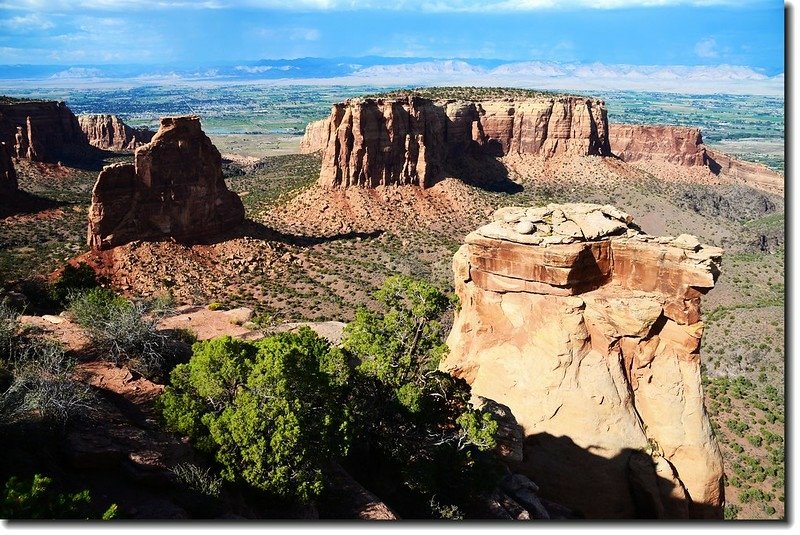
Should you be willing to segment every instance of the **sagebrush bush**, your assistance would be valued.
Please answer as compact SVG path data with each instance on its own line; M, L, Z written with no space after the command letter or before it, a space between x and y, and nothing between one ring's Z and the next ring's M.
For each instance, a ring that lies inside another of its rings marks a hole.
M218 498L220 494L222 485L222 479L212 473L211 469L204 469L196 465L189 463L182 463L175 466L170 470L176 477L178 481L190 489L204 495Z
M106 353L108 359L116 364L125 364L146 377L155 377L162 373L175 351L174 342L169 332L157 330L158 323L171 311L163 302L155 302L159 309L153 309L153 304L131 302L104 288L95 288L86 292L73 295L70 299L70 311L79 325L83 327L95 346Z
M73 379L75 361L67 355L63 347L58 341L35 337L19 342L15 353L9 362L12 378L10 385L0 396L0 414L5 422L31 417L39 418L49 423L63 426L78 417L85 418L93 412L96 400L91 390L88 386Z

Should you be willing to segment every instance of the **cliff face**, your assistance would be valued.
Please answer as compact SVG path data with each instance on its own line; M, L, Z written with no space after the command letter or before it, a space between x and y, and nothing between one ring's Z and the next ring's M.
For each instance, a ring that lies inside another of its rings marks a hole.
M428 187L442 177L448 162L468 154L494 156L525 154L547 157L563 154L584 155L609 155L606 109L601 101L576 97L543 97L497 101L432 100L412 96L401 98L379 99L353 99L333 106L330 116L322 123L312 123L307 129L302 145L307 152L323 150L320 184L330 187L373 187L381 185L408 184Z
M75 116L63 102L45 101L21 102L0 104L0 140L13 148L13 155L18 158L24 158L36 161L54 162L58 160L65 152L86 146L86 141Z
M700 130L696 128L658 125L632 125L611 123L609 127L609 139L612 153L626 162L666 162L686 167L706 167L711 174L724 177L729 180L774 193L782 193L784 188L784 177L762 164L743 161L704 145ZM659 177L657 166L648 170Z
M330 131L327 118L311 122L307 125L302 139L299 148L300 153L304 154L308 154L323 150L327 144L329 132Z
M17 191L18 185L16 173L13 162L11 158L11 154L7 147L6 143L0 142L0 194L9 194Z
M135 129L128 126L116 116L103 114L104 115L82 115L78 117L78 123L89 144L99 149L121 151L132 151L152 140L154 132L144 128Z
M222 175L220 154L201 129L199 118L194 116L162 118L160 128L150 143L135 150L135 164L117 164L105 167L99 175L92 193L92 203L89 215L88 244L95 249L107 249L133 241L169 237L179 240L202 239L230 228L242 222L244 218L244 209L239 196L227 189Z
M628 162L643 160L658 159L685 166L708 166L708 159L700 130L696 128L674 126L617 124L611 123L609 127L609 139L612 152L622 160Z
M448 341L450 352L441 368L470 382L474 394L508 406L525 437L523 454L514 467L539 483L543 497L559 502L595 518L722 518L722 458L703 405L699 348L704 325L699 320L700 297L716 284L722 250L700 245L693 236L655 237L642 234L627 215L610 206L574 204L498 210L495 221L468 235L454 259L455 286L461 305Z

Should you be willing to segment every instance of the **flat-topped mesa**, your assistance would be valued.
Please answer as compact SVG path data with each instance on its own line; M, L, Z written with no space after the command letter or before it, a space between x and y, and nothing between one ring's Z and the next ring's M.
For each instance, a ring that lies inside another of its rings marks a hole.
M160 128L150 143L135 149L135 164L119 164L103 167L92 192L92 203L89 215L88 244L94 249L107 249L133 241L170 237L180 241L202 240L236 226L244 220L244 208L237 194L228 190L223 178L220 153L201 129L200 120L197 116L162 117Z
M610 155L607 131L607 116L604 102L584 97L555 96L519 97L495 100L434 100L412 95L396 97L351 99L333 106L329 118L322 124L314 123L308 127L302 145L305 152L322 151L322 166L319 183L328 187L374 187L382 185L415 185L428 188L443 177L448 162L467 155L505 156L509 154L534 155L549 158L560 154L583 155Z
M79 125L90 145L103 150L131 151L151 141L155 133L145 128L131 128L115 115L102 114L82 115L78 116Z
M63 102L49 101L15 101L8 103L0 103L0 142L4 142L13 149L13 156L34 161L55 162L66 153L83 149L88 145L78 124L77 118Z
M700 130L696 128L676 126L656 125L635 125L610 123L609 128L609 138L611 149L614 155L627 162L646 160L659 159L684 166L705 166L709 164L708 158Z
M782 193L784 188L784 177L762 164L743 161L707 146L703 142L701 131L697 128L660 125L635 125L610 123L608 128L611 151L622 160L630 163L641 162L646 165L650 162L666 162L684 167L705 168L714 175L721 175L730 180L775 193Z
M18 183L15 168L11 157L11 153L6 143L0 141L0 195L10 194L16 192L18 188Z
M472 393L509 407L524 435L523 455L508 459L516 469L539 483L541 495L595 518L722 518L722 458L703 404L699 351L703 325L700 321L700 297L713 287L719 273L722 249L701 245L694 236L654 237L642 233L627 214L613 207L580 203L531 208L517 207L498 209L493 222L469 234L454 258L455 288L461 304L448 340L450 351L440 368L471 383Z

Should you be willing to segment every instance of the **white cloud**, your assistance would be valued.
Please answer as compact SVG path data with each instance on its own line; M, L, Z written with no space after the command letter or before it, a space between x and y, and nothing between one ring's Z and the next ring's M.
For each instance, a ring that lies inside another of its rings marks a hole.
M34 30L45 30L53 28L54 24L49 20L44 18L38 13L32 13L22 16L18 16L3 20L0 20L0 28L7 28L13 31L18 31L22 32Z
M696 55L702 58L713 58L718 56L717 45L716 40L710 37L702 40L697 43L694 48Z

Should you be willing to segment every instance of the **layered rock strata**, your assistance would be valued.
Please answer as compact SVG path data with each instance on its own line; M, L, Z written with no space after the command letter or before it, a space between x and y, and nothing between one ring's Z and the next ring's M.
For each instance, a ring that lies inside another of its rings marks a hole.
M0 194L9 194L17 191L18 187L17 177L14 165L6 143L0 142Z
M782 193L784 188L784 177L762 164L743 161L717 150L712 149L704 144L700 130L696 128L674 126L617 124L611 123L608 128L610 145L612 153L624 161L629 163L666 162L685 167L700 168L704 167L714 175L721 175L728 179L770 192ZM650 170L657 176L657 170Z
M624 161L629 162L644 160L658 159L685 166L707 166L709 162L706 148L703 143L701 132L698 128L658 125L642 125L618 124L610 123L609 128L609 140L612 153Z
M171 237L179 241L201 240L238 225L244 220L244 208L237 194L228 190L223 179L220 153L201 129L200 120L195 116L161 118L160 128L150 143L135 149L135 164L116 164L104 167L94 186L89 216L88 243L93 249L107 249L133 241Z
M642 233L627 214L611 206L568 204L534 208L507 208L496 211L495 221L469 234L454 258L455 286L461 306L447 342L451 350L441 368L470 382L474 394L508 407L524 437L523 456L508 456L515 468L540 483L541 495L595 518L721 518L723 498L722 458L704 407L700 371L700 297L715 285L723 250L701 245L693 236L655 237Z
M89 144L99 149L121 151L131 151L151 141L155 133L145 128L131 128L115 115L100 114L98 115L82 115L78 117L79 125Z
M447 163L468 154L475 155L502 156L509 154L521 154L551 157L562 154L577 155L609 155L607 116L603 102L582 97L558 96L486 101L432 100L415 96L380 99L352 99L333 106L329 118L322 123L312 123L307 129L302 145L306 152L322 151L321 185L331 187L398 185L412 184L427 188L443 176Z
M55 162L67 152L87 147L86 140L75 116L63 102L47 101L22 101L0 104L0 141L13 148L13 155L18 158L28 159L34 161Z

